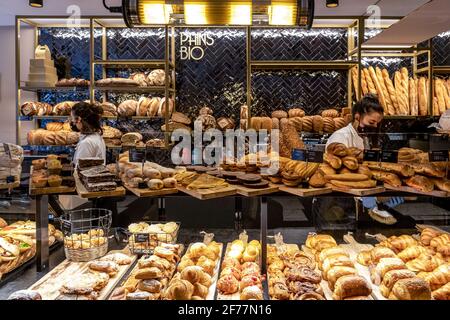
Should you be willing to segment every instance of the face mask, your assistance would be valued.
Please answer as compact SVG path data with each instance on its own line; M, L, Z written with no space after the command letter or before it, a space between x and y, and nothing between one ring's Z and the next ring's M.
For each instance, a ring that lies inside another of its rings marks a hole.
M79 132L80 131L76 125L75 123L71 122L70 121L70 126L72 131L77 132Z

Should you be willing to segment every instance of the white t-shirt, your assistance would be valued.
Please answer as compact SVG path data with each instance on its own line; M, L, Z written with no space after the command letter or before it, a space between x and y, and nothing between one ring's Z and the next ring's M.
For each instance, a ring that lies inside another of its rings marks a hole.
M360 136L359 136L357 132L351 123L345 127L340 129L332 134L328 140L326 145L326 149L329 144L337 142L342 143L348 147L355 147L361 149L369 149L368 142L365 143L364 139Z
M81 134L78 144L77 144L73 160L76 167L80 158L102 158L106 162L106 147L104 141L102 137L99 133L95 133L87 135Z

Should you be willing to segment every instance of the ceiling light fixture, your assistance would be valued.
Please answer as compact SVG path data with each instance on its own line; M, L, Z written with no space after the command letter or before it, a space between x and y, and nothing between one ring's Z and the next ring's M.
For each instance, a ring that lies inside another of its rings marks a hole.
M339 6L339 0L326 0L326 7L329 8L335 8Z
M43 0L29 0L29 4L31 7L38 8L42 8L43 6Z

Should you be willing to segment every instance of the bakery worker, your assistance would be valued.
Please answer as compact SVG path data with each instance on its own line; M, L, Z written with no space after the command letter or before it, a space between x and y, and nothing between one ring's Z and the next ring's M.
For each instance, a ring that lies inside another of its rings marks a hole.
M70 123L72 131L80 132L80 136L79 141L76 147L75 153L73 158L73 162L76 167L80 158L100 158L106 161L106 147L102 136L101 119L103 111L101 107L85 102L79 102L73 106L71 112Z
M384 110L379 101L377 96L372 94L368 94L355 104L352 109L353 122L341 129L333 133L327 141L326 148L330 144L335 142L342 143L348 147L356 147L360 149L371 149L370 138L375 136L378 131L378 127L383 119ZM369 215L375 220L382 223L393 224L397 222L395 218L387 211L378 209L377 197L363 197L361 199L364 207L368 209ZM400 197L392 197L385 204L387 207L392 208L404 202L404 199Z

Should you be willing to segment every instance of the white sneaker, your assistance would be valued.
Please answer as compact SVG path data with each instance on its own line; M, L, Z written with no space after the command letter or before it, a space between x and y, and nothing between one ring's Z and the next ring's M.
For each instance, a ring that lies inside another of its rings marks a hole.
M394 217L388 212L384 210L381 210L376 207L368 211L369 216L374 220L380 223L386 224L389 225L395 224L398 220Z

